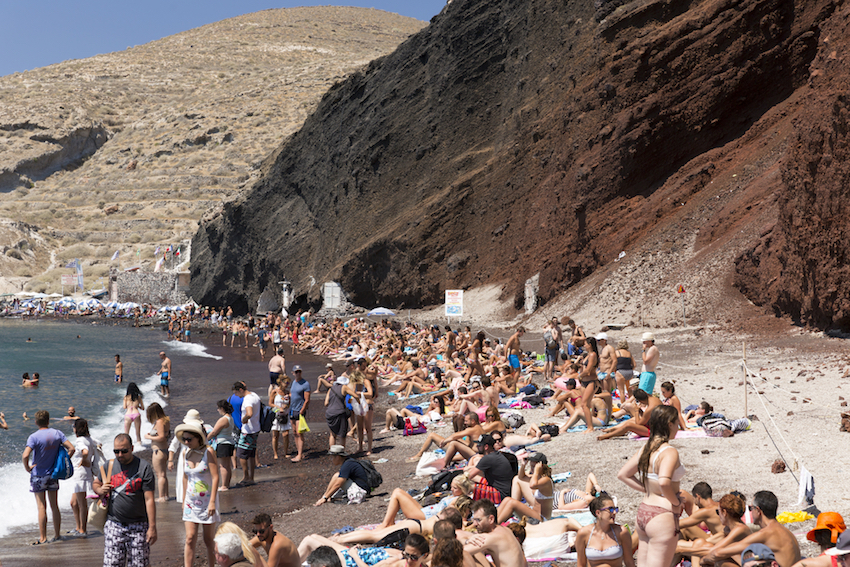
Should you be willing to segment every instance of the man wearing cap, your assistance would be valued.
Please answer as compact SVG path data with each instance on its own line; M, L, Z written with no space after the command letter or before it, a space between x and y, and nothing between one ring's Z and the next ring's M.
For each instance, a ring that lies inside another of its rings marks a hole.
M150 546L157 540L156 519L156 507L154 497L155 478L150 463L134 455L132 440L128 434L118 434L113 443L115 458L105 466L109 478L93 478L93 491L100 496L108 498L107 519L103 530L104 536L104 566L145 567L149 565Z
M244 382L239 381L234 384L233 391L236 396L242 399L241 410L241 432L236 447L235 454L238 459L243 470L243 477L238 485L250 485L254 484L255 459L256 455L257 441L260 431L260 414L261 402L259 397L256 393L248 391Z
M340 470L334 474L322 496L313 506L320 506L327 502L342 488L347 496L349 504L360 504L369 492L368 477L364 468L357 460L348 457L343 446L335 445L330 448L329 453L333 458L333 465Z
M604 389L609 392L616 388L616 367L617 361L616 352L613 346L609 344L607 332L600 332L596 337L599 352L598 377Z
M477 500L485 497L495 503L499 503L504 498L510 496L514 471L510 463L503 453L495 449L495 441L491 435L485 433L476 440L478 453L483 455L476 465L470 468L467 473L470 478L483 477L482 481L478 482L474 491L473 499Z
M754 522L762 528L738 542L720 547L715 547L702 559L701 564L718 566L735 565L734 561L728 560L747 550L752 544L764 544L761 546L775 555L775 560L779 567L790 567L799 561L801 557L799 545L794 534L776 520L778 505L778 498L771 491L758 491L753 498L753 503L749 508ZM754 563L743 567L754 567Z
M645 332L642 336L642 346L643 350L642 355L643 364L638 387L648 394L652 395L657 378L655 370L660 356L659 350L655 344L655 338L652 332Z
M742 567L776 567L779 565L772 550L763 544L757 543L748 546L741 554L740 561Z
M303 433L299 431L298 425L301 416L306 417L309 404L311 391L309 383L303 376L303 371L299 365L293 366L293 372L295 379L290 388L291 401L290 412L290 419L292 423L292 431L294 436L297 453L295 457L291 458L291 462L300 462L303 458L303 452L304 442Z

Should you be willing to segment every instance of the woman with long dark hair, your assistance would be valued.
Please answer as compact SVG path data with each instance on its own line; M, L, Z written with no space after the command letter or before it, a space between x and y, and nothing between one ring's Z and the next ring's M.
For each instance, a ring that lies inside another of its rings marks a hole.
M591 406L591 402L596 392L599 382L597 373L598 361L599 360L596 340L593 336L586 339L587 351L587 355L584 360L582 369L579 375L579 379L583 390L581 401L581 406L585 416L592 416ZM593 419L586 419L588 433L594 430Z
M215 448L216 455L220 468L220 482L219 491L225 491L229 489L232 474L231 461L235 447L235 439L238 435L238 428L235 428L232 414L234 410L231 404L226 400L222 399L217 402L217 409L220 416L212 429L207 435L207 439Z
M86 537L88 511L86 500L87 494L94 494L92 484L92 466L97 450L97 444L90 436L88 423L84 418L79 418L74 421L74 432L76 436L75 447L76 451L71 458L74 469L74 474L70 479L73 493L70 501L75 520L75 528L70 534L76 536Z
M680 461L677 449L669 444L669 440L677 433L679 421L678 412L673 406L658 405L652 410L648 425L650 436L643 448L634 454L619 472L618 478L628 486L646 494L637 511L636 522L640 544L638 548L638 565L670 565L674 556L679 533L678 520L683 508L683 500L679 492L680 483L686 471Z

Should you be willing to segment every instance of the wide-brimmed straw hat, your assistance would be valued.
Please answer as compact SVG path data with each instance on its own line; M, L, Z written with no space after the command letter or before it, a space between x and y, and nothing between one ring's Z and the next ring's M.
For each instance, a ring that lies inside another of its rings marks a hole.
M178 425L175 429L175 435L181 442L182 440L181 436L183 432L189 432L198 436L200 440L200 445L206 445L206 436L203 425L200 421L189 421Z

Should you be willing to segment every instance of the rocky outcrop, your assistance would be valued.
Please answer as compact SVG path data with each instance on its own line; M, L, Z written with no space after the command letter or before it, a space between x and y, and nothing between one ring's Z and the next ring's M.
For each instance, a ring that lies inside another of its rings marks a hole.
M789 314L799 323L825 329L850 330L850 200L847 195L850 184L850 98L847 91L850 78L846 55L850 46L846 33L850 26L850 11L845 7L822 26L821 50L812 64L805 108L795 122L796 134L782 166L782 185L778 193L778 217L775 224L756 245L737 259L735 283L754 303L768 307L778 314Z
M443 289L505 282L505 292L521 309L524 282L539 272L539 303L549 301L674 215L677 204L699 193L717 173L710 160L666 200L651 201L650 197L685 165L741 137L769 110L807 84L810 63L818 52L821 25L834 14L832 0L638 0L609 8L583 0L531 0L527 2L455 0L423 30L390 54L331 89L301 129L286 141L265 166L263 178L241 197L207 215L193 240L192 295L199 302L247 307L268 284L286 276L302 299L318 301L318 289L311 281L338 281L359 305L417 306L441 301Z
M30 141L40 146L42 150L0 170L0 192L7 192L20 187L31 187L33 182L42 180L63 169L79 167L85 160L91 156L109 139L110 133L102 124L79 125L58 136L42 132L25 135ZM34 130L29 123L22 125L0 125L0 129L14 133L19 130Z

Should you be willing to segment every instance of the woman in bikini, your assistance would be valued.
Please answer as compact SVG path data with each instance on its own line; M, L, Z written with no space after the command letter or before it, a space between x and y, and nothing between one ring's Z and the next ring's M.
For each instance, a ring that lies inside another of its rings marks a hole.
M585 415L592 415L592 406L591 402L596 392L598 384L597 368L598 364L598 351L596 341L594 337L590 337L586 339L587 349L587 355L584 361L583 368L579 376L583 390L581 405ZM593 420L586 420L587 426L587 432L593 431L594 427Z
M687 425L682 410L681 401L675 393L675 387L673 383L669 381L665 381L661 386L661 396L662 404L675 407L679 415L679 426L682 431L687 431Z
M678 411L672 406L659 405L652 410L649 421L650 436L644 447L633 455L617 475L627 486L645 494L636 514L637 531L639 536L638 565L670 565L675 554L679 531L678 520L683 508L683 499L680 495L680 483L686 471L680 461L677 449L669 445L670 438L675 436L679 424Z
M575 544L577 555L577 567L635 567L632 549L631 535L626 528L615 523L616 515L619 510L614 505L612 498L605 492L590 503L590 511L596 519L595 523L581 528L577 533ZM638 562L642 565L663 565L654 563L644 563Z
M384 528L396 524L396 517L399 511L408 519L425 520L434 516L446 508L454 504L461 496L470 497L474 488L474 484L464 473L452 479L450 487L450 494L432 506L424 507L406 491L400 488L394 489L387 505L387 510L383 521L377 528Z
M635 361L630 351L627 340L624 339L619 341L615 351L616 361L616 381L620 396L620 402L621 404L628 399L628 387L634 376Z
M513 478L511 496L504 498L498 507L498 522L503 523L514 514L527 516L539 522L549 520L552 515L554 486L547 457L541 453L532 453L520 468L520 474ZM527 504L522 503L523 497ZM529 477L529 468L532 472Z
M166 474L170 428L170 419L166 416L162 407L154 401L146 410L146 415L149 423L153 424L151 431L144 436L151 441L152 455L151 459L157 485L157 502L166 502L168 498L168 480Z
M145 409L143 402L143 396L135 382L130 382L128 386L123 402L123 407L126 411L124 418L124 433L128 435L132 424L135 423L136 439L138 444L142 445L140 430L141 432L141 415L140 411Z

